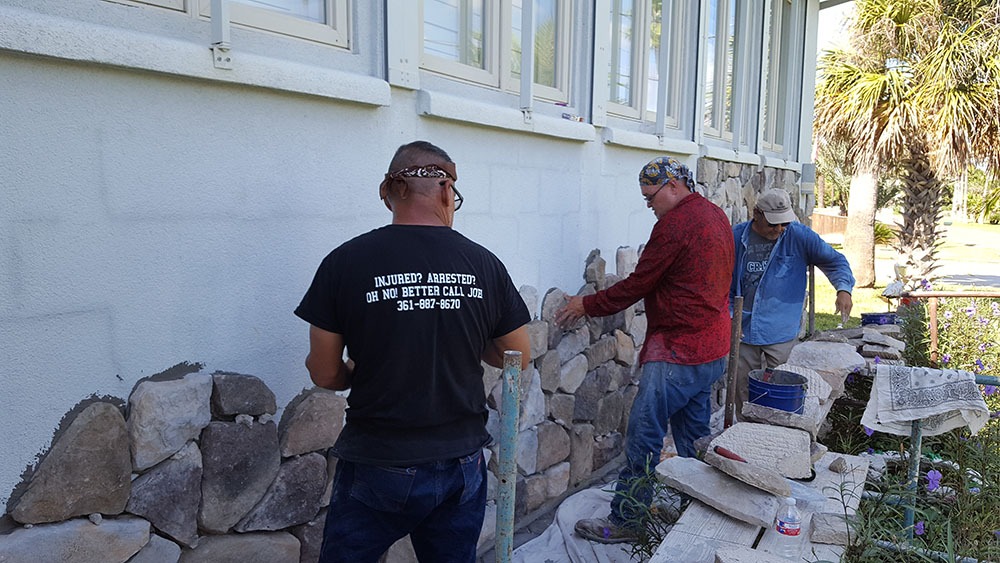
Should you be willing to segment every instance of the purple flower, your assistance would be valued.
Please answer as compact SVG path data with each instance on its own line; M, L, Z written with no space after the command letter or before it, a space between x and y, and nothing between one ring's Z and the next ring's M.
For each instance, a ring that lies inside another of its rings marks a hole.
M972 487L974 488L970 488L969 491L971 493L977 494L981 492L980 488L976 487Z
M976 372L984 371L988 368L982 363L981 359L977 359L975 362L976 366Z
M854 383L854 377L853 373L851 374L849 374L846 379L846 383Z
M987 347L986 343L981 343L979 346L979 350L982 352L984 352L985 351Z
M999 539L1000 537L1000 530L994 530L993 533L998 536Z
M916 535L923 535L925 531L924 522L922 520L915 523L914 527L914 531Z
M944 314L944 318L947 319L951 319L953 315L951 311L946 311Z
M873 454L874 453L874 449L870 447L865 451L869 454Z
M996 386L992 385L987 385L983 387L983 393L988 396L994 394L998 391L997 390Z
M927 279L923 279L921 282L921 287L929 291L932 287L930 283Z
M969 307L964 309L964 310L969 318L975 315L976 309L973 307Z
M881 360L879 356L877 354L874 358L874 362L877 366L881 361Z
M942 364L948 364L951 360L951 356L948 354L944 354L942 357Z
M611 534L610 528L608 527L604 527L602 531L602 534L605 539L609 538Z
M940 481L943 475L939 471L931 469L927 474L926 477L928 481L927 490L930 491L934 491L940 487Z
M873 433L874 432L873 429L866 427L868 426L863 426L865 434L870 437Z

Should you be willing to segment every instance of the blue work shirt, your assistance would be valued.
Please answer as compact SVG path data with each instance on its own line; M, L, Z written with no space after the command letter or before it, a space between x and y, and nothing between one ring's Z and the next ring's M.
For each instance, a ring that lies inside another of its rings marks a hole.
M855 281L847 259L828 244L815 232L802 223L792 221L776 241L754 297L752 312L742 311L742 342L754 345L767 345L790 341L798 336L806 291L808 265L814 265L822 271L836 290L851 292ZM747 249L751 220L734 226L735 262L730 291L730 309L733 309L733 297L741 295L741 276Z

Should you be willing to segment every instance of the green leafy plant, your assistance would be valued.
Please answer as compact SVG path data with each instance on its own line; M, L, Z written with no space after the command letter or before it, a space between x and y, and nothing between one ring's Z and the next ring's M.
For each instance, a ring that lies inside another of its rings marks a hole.
M876 220L874 227L875 244L880 245L891 245L896 239L896 232L889 226Z
M645 465L643 474L632 479L627 489L611 491L621 498L622 513L634 515L624 523L625 527L638 531L638 540L628 545L631 558L638 561L645 561L650 559L670 530L681 507L662 503L661 500L676 497L677 493L657 478L655 470L655 464L650 458ZM653 501L652 506L639 498L638 492L645 488L651 489ZM678 512L671 514L660 514L665 510Z

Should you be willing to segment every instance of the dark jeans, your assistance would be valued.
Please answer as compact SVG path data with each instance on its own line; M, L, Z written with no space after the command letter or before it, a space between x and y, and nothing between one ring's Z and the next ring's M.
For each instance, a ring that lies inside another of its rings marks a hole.
M324 533L320 563L374 563L393 543L409 534L417 557L422 563L451 562L471 563L475 561L477 544L484 518L486 495L486 465L481 450L463 458L405 467L375 466L339 460L337 467Z
M643 365L639 389L631 409L625 447L626 465L619 475L615 491L630 491L635 478L644 476L647 462L651 470L659 461L663 438L666 434L669 424L679 455L685 457L695 457L694 440L709 433L709 422L711 413L710 390L713 383L723 375L726 357L712 362L694 365L685 365L662 362L649 362ZM617 493L612 500L611 521L620 527L637 516L634 507L623 501L623 496ZM629 493L641 506L648 506L652 499L652 487L637 487Z

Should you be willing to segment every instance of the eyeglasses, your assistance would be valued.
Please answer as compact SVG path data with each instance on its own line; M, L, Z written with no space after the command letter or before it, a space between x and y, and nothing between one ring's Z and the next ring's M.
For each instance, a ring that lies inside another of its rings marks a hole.
M457 211L460 209L464 201L464 199L453 183L451 186L454 192L455 196L455 206L454 210Z
M651 203L656 196L659 192L661 190L667 185L670 181L662 183L659 188L651 194L647 195L643 193L643 197L647 203Z
M787 227L790 223L791 222L777 223L771 223L769 222L767 223L770 228L783 227Z

